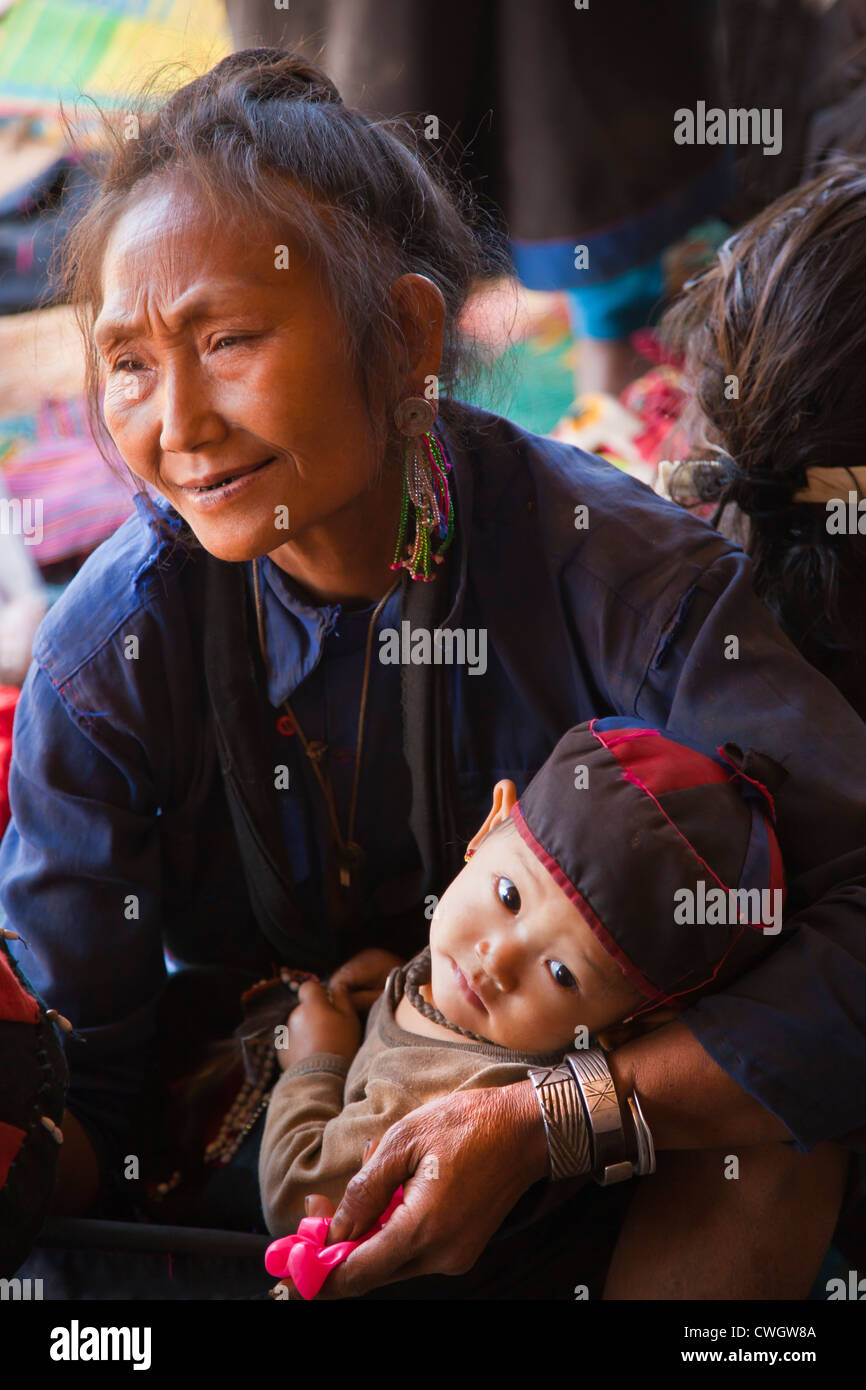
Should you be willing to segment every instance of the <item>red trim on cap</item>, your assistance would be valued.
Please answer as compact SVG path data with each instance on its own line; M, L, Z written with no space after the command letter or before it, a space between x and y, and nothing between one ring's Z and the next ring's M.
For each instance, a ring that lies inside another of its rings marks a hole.
M783 894L783 902L787 894L787 887L784 870L784 865L778 840L768 819L764 816L761 817L768 838L770 863L770 890L780 889Z
M596 721L590 721L591 732L625 770L639 769L640 779L656 797L669 792L704 785L732 781L731 775L712 758L677 743L657 730L635 729L611 729L609 738L595 728Z
M0 1121L0 1188L5 1184L11 1167L17 1156L26 1135L25 1131L16 1126Z
M605 950L617 963L628 979L649 999L657 1001L662 992L648 980L607 931L596 914L557 862L539 843L528 826L518 803L514 803L510 815L521 837L567 897L578 909L593 933Z

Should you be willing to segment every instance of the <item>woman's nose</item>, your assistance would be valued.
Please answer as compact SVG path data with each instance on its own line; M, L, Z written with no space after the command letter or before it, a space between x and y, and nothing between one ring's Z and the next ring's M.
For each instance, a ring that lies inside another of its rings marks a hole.
M493 939L483 939L476 944L475 951L476 957L485 973L493 982L500 992L506 993L516 988L519 981L521 964L521 945L512 937L508 939L500 937Z
M176 367L165 373L161 389L159 446L163 453L180 454L192 454L207 446L220 443L225 434L225 428L214 408L207 389L196 372L187 368Z

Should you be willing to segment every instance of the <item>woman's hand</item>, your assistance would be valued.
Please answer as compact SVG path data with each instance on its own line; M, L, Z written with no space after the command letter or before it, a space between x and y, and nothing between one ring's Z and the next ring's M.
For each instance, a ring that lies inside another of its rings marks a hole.
M362 1013L367 1012L383 989L391 970L406 963L391 952L375 948L368 948L358 953L343 964L330 978L331 987L345 987L350 991L355 1008Z
M277 1055L281 1069L286 1069L307 1057L322 1053L333 1053L351 1060L357 1051L361 1037L361 1024L346 987L331 987L330 993L315 981L306 981L301 985L298 995L299 1001L288 1018L288 1046L277 1046Z
M548 1175L548 1156L544 1128L531 1081L505 1087L456 1092L420 1107L393 1125L349 1185L329 1230L327 1244L361 1237L384 1211L399 1185L404 1185L404 1199L382 1231L362 1245L331 1273L319 1298L355 1297L383 1284L428 1274L461 1274L470 1269L522 1194L536 1181Z

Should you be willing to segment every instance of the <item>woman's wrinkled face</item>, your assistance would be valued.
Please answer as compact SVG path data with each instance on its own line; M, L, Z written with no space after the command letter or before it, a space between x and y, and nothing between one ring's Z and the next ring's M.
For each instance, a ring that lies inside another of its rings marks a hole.
M531 852L509 820L504 822L482 840L472 859L450 885L436 908L431 925L431 996L437 1008L452 1022L500 1045L521 1052L542 1053L574 1045L576 1028L585 1027L591 1036L628 1016L643 999L594 936L581 914Z
M219 558L236 562L265 554L351 503L368 486L378 467L369 419L347 351L344 327L311 263L289 248L287 269L278 235L252 220L214 219L187 186L163 178L144 187L114 226L103 262L103 300L95 326L95 338L105 370L104 417L116 446L133 473L160 491L188 523L203 546Z

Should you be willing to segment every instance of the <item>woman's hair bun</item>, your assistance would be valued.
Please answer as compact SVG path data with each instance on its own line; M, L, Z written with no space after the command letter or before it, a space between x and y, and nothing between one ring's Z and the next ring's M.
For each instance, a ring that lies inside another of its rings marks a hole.
M259 47L241 50L229 55L213 68L208 77L213 87L217 88L231 82L236 83L243 88L245 96L254 100L302 100L321 103L342 105L342 99L338 89L326 74L303 55L274 47Z

